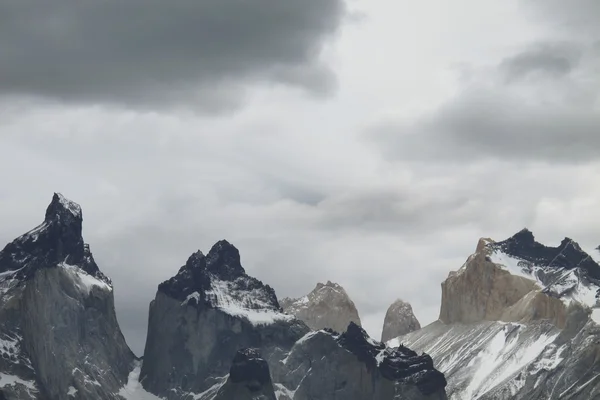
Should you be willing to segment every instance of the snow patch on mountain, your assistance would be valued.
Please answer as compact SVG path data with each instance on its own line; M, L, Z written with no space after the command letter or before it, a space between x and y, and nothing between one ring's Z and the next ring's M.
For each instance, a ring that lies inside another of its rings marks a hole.
M0 388L2 388L22 385L25 387L29 395L32 397L38 392L38 390L34 381L24 380L17 376L4 373L0 373Z
M154 395L148 392L144 389L139 381L139 377L141 368L141 361L135 361L134 367L130 373L128 377L128 381L126 385L121 388L118 394L127 400L162 400L161 398Z
M87 273L83 270L77 266L63 263L58 266L63 268L66 272L70 274L74 282L78 288L85 292L89 294L93 287L98 287L104 290L112 291L112 287L104 281L97 278Z
M540 266L533 263L505 253L500 249L496 248L489 253L489 257L492 262L498 265L513 275L520 276L535 281L537 285L541 290L550 295L559 298L568 306L573 300L589 307L593 310L591 317L595 322L600 324L600 314L599 303L597 294L599 290L598 286L588 280L587 281L581 276L582 272L577 269L560 269L556 271L551 270L547 267Z
M254 325L261 325L270 324L280 321L292 321L295 317L283 313L276 309L270 302L266 301L262 288L260 287L251 290L243 289L244 285L240 285L239 280L245 277L241 277L232 282L218 279L216 276L212 276L211 283L211 289L205 292L206 298L212 307L216 308L230 315L244 318ZM186 303L194 297L197 301L200 296L199 292L194 292L183 302Z
M513 351L519 343L519 334L518 329L515 336L508 336L507 325L503 330L497 333L489 343L468 365L476 366L477 370L466 389L460 396L460 400L471 400L479 398L492 389L515 375L522 369L538 357L547 346L551 344L558 335L541 335L533 340L529 339L520 343L521 347L520 351ZM517 391L521 388L522 381L515 381L511 389Z
M80 219L82 215L82 211L80 205L68 199L61 194L60 193L56 193L59 203L75 217Z

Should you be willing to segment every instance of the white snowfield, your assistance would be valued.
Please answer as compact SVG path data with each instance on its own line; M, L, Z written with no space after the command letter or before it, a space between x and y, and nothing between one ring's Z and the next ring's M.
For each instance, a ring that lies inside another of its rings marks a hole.
M126 385L122 388L120 390L118 394L123 397L127 400L162 400L161 398L154 395L148 392L144 389L139 381L139 377L141 369L141 362L136 361L133 369L130 373L128 377L128 381Z
M207 299L214 307L230 315L244 318L255 326L272 324L278 321L290 321L294 319L294 316L285 314L277 310L270 304L264 302L265 294L262 290L256 289L252 291L242 290L238 290L234 282L221 280L213 276L211 280L211 290L206 292ZM198 292L191 293L183 303L186 304L193 298L198 300L200 296Z
M64 263L60 263L59 267L64 269L72 278L74 283L79 289L87 294L91 291L93 287L97 287L104 290L108 291L112 291L112 287L105 282L89 274L77 266Z
M163 400L163 398L157 396L145 390L139 380L142 363L141 361L135 361L134 367L129 375L127 384L121 388L118 394L126 400ZM218 378L217 383L205 391L199 394L193 393L183 393L182 398L193 400L209 400L214 398L221 387L226 382L228 375L224 377Z
M15 375L11 375L3 373L0 373L0 388L3 388L17 386L23 386L29 395L33 398L38 391L34 381L30 381L24 380Z
M595 284L586 282L579 276L579 272L575 269L562 271L555 277L550 285L544 285L538 277L543 272L543 268L534 264L506 254L499 250L495 250L489 255L492 262L502 267L513 275L520 276L535 281L540 289L547 289L559 297L568 306L572 301L576 301L592 309L591 317L596 323L600 324L600 305L596 297L596 293L599 289Z
M438 321L422 329L399 338L390 340L386 345L394 347L401 343L418 352L424 351L433 358L436 368L445 374L449 383L448 390L449 400L475 400L501 387L508 388L509 393L500 398L511 398L522 388L528 375L535 375L542 369L550 371L556 368L564 358L566 346L558 347L553 343L560 331L554 327L528 326L516 323L493 322L491 321L466 325L460 324L446 325Z

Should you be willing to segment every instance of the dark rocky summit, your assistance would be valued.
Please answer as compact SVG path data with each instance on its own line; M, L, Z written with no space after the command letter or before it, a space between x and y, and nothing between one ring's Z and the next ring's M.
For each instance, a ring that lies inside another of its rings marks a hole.
M542 267L571 270L577 268L586 272L588 277L598 280L600 280L600 267L586 252L582 250L578 243L569 238L564 238L558 247L546 246L536 241L532 232L525 228L506 240L493 244L492 247L500 249L505 253Z
M110 280L100 271L93 258L88 245L84 243L82 235L82 212L79 205L67 199L60 194L55 193L50 204L46 210L44 222L37 227L21 236L10 243L0 252L0 273L10 271L16 271L13 277L22 281L32 278L37 270L41 268L54 267L62 263L77 266L88 274L110 284Z
M281 376L275 375L275 382L281 382L282 393L294 393L293 400L314 400L371 399L375 400L394 399L416 400L421 399L446 399L445 390L446 382L444 376L433 367L433 362L428 355L419 355L404 347L390 348L368 337L365 331L352 322L345 333L339 334L331 330L323 330L309 333L295 344L288 356L281 363L286 368L280 368Z
M248 276L242 266L238 250L227 241L220 241L212 247L206 257L200 252L194 253L174 277L159 285L156 297L150 307L149 326L141 377L144 387L152 393L172 399L178 399L188 394L204 392L215 384L215 378L226 376L232 359L241 348L258 348L266 360L274 360L282 357L309 329L304 323L282 312L273 289L255 278Z
M8 244L0 253L0 359L0 376L13 383L4 384L0 379L3 397L9 399L112 399L126 381L134 356L126 344L117 322L111 281L101 273L81 235L83 218L80 206L55 193L42 224Z
M257 349L241 349L235 356L232 363L227 381L219 390L214 400L276 400L276 398L268 364L261 356Z

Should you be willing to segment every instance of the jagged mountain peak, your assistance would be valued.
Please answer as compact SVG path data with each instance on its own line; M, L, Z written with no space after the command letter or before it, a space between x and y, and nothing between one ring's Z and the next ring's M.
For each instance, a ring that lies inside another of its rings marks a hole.
M259 280L246 274L245 269L241 266L239 250L224 239L214 244L206 257L201 251L193 253L175 276L160 284L158 290L186 305L219 309L231 315L243 317L254 323L267 322L277 320L289 320L289 316L283 314L274 290Z
M51 202L46 211L45 219L47 222L52 221L65 221L69 222L74 221L82 221L82 210L79 204L73 201L68 199L60 193L55 192Z
M377 368L386 379L397 380L405 379L417 385L423 394L429 395L446 386L446 381L444 375L435 369L432 358L426 354L419 355L414 351L401 344L397 347L393 348L388 347L383 343L373 340L363 328L351 321L346 331L337 338L338 343L356 356L370 368Z
M579 244L569 237L565 237L557 247L547 246L535 240L533 233L527 229L524 229L504 241L487 244L488 250L492 252L496 251L500 251L510 256L515 257L529 263L546 268L571 270L576 269L583 270L587 276L600 281L600 266L586 252L582 250Z
M220 240L211 248L206 258L207 269L211 272L226 280L232 280L240 276L245 275L245 271L241 264L241 260L239 250L232 244L225 240Z
M206 267L206 258L202 251L198 250L191 255L190 256L186 262L185 266L182 268L193 269L205 269Z
M40 225L6 245L0 253L0 272L18 271L13 278L30 278L38 268L52 267L63 265L75 266L110 285L110 280L102 274L94 260L89 247L84 241L82 234L82 213L80 205L55 192L46 211L44 220Z

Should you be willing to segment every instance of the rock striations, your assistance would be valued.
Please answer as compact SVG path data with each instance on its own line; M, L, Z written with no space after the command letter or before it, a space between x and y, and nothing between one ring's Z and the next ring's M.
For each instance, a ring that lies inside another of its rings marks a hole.
M408 303L398 299L387 310L384 321L382 333L382 341L385 342L396 337L412 332L421 328L420 324L413 312L412 306Z
M489 239L480 239L475 252L457 272L451 272L442 286L442 300L440 320L422 329L389 341L389 345L404 344L432 355L436 366L448 378L448 394L451 399L585 399L600 398L600 334L598 301L600 266L573 241L567 238L556 247L548 247L537 242L531 232L525 229L504 241L496 242Z
M296 299L285 298L281 300L281 304L285 312L294 315L298 318L303 321L313 330L317 330L327 328L340 332L344 331L351 321L361 326L360 318L355 305L346 292L339 284L328 281L326 284L318 283L313 291L307 295Z
M59 194L54 194L42 224L11 242L0 253L0 361L0 394L7 399L112 399L126 381L135 357L126 344L116 319L111 281L99 269L82 237L82 212L79 206Z

